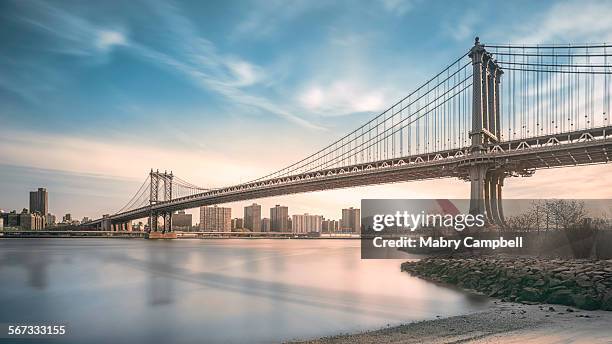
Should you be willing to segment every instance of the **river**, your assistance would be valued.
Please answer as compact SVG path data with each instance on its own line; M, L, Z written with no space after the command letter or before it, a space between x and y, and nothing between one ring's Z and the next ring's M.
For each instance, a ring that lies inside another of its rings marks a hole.
M116 343L120 342L141 343L262 343L311 338L374 329L407 322L468 313L490 307L489 300L421 280L399 271L400 260L360 260L359 240L306 240L252 239L188 240L157 241L133 239L0 239L0 323L21 324L42 323L65 324L68 334L60 342Z

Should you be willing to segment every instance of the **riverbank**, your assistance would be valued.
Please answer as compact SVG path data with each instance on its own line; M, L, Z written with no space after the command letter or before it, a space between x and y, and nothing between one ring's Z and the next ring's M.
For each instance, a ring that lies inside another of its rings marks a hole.
M612 339L612 304L612 261L553 259L497 255L493 256L458 259L428 258L403 263L401 269L421 278L437 283L454 285L467 290L499 299L491 308L484 311L463 315L411 323L399 326L361 333L335 336L301 342L314 344L347 343L454 343L462 342L479 343L557 343L561 342L594 343L610 343Z
M513 301L525 303L545 303L565 305L587 310L594 310L598 309L612 311L612 260L587 260L553 259L496 255L457 259L430 258L402 263L401 269L421 278L436 282L454 285L505 301Z
M480 312L441 319L429 320L357 334L334 336L294 343L324 344L383 343L457 343L461 342L480 343L554 343L565 342L588 343L609 343L612 339L612 312L600 311L585 311L559 305L530 305L508 302L496 302L490 309Z

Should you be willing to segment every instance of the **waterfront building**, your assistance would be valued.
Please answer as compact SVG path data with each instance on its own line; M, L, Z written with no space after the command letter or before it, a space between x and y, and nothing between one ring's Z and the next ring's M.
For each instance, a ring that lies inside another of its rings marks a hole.
M261 225L261 206L255 203L252 204L252 205L244 207L244 214L243 227L252 231L253 232L262 232Z
M277 205L273 208L270 208L270 232L288 232L288 207L284 206Z
M361 226L360 209L355 208L351 207L347 209L342 209L341 232L357 233L361 233Z
M322 223L323 217L320 215L310 215L306 213L302 215L293 215L292 217L293 233L299 234L300 233L321 233L322 229Z
M190 231L192 228L192 214L189 214L184 211L186 210L180 210L178 211L172 215L172 226L173 230L186 231Z
M339 222L338 220L334 220L328 219L329 220L324 219L322 222L322 233L333 233L338 232L339 228Z
M68 224L72 223L72 220L71 215L72 214L68 213L63 216L62 223L64 223Z
M243 219L241 218L234 218L233 220L232 218L231 227L232 231L240 229L243 229Z
M261 232L270 232L271 227L270 223L270 219L268 218L263 218L261 221Z
M38 191L31 191L30 194L29 204L30 206L30 213L37 213L43 216L48 213L48 194L46 188L38 188Z
M44 229L45 225L45 219L41 214L37 213L31 213L26 210L28 209L23 209L22 213L20 214L18 219L19 223L18 225L21 229L28 230L39 230Z
M48 213L47 214L45 217L46 227L53 226L56 224L56 217L54 214Z
M219 207L215 205L214 207L204 206L200 207L200 230L205 231L223 232L227 232L231 231L231 208Z

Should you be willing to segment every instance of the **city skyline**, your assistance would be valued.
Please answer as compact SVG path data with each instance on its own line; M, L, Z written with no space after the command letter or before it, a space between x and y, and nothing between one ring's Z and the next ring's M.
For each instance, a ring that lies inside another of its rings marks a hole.
M415 88L448 61L464 53L475 35L486 31L485 41L522 43L610 41L610 23L604 15L612 10L612 4L598 1L537 2L482 4L471 6L410 1L380 1L344 7L342 1L314 5L305 1L292 4L250 2L245 6L202 9L203 4L184 2L133 7L125 4L121 11L105 11L107 5L8 1L2 4L2 29L16 34L7 38L0 63L1 134L0 209L21 209L29 200L20 190L44 187L54 191L50 196L51 212L59 215L71 212L75 218L96 217L116 211L138 187L143 174L151 168L168 169L203 187L230 185L251 180L313 152L342 135ZM300 211L331 216L335 208L358 205L360 198L464 198L470 185L453 179L320 192L257 200L267 208L280 202ZM539 171L531 178L517 182L507 179L506 198L549 197L608 198L610 190L601 177L611 175L606 165L586 168L576 167L569 174L561 170ZM214 20L218 10L234 13L229 22ZM571 184L573 173L584 175L584 185ZM98 7L96 18L89 16L88 6ZM194 18L189 13L211 13L205 18ZM512 20L514 12L521 11L521 23ZM551 185L551 181L570 186L562 190ZM240 204L223 204L238 212ZM341 16L333 11L336 6L344 9ZM440 6L449 7L455 11L439 11ZM149 156L158 157L153 167ZM171 127L164 125L172 117Z
M284 232L305 233L303 227L311 228L314 220L320 223L315 226L317 232L328 230L329 222L335 223L338 231L345 231L358 232L360 220L360 208L349 207L341 209L339 218L332 216L328 217L310 212L298 213L292 213L287 206L277 204L269 208L270 217L261 216L262 205L255 202L243 206L244 217L232 217L232 208L224 207L217 205L180 210L173 214L172 228L178 230L187 230L196 229L204 231L229 231L235 229L251 229L245 225L244 219L253 215L249 209L255 208L259 226L253 231L262 232L270 231L275 232ZM0 209L0 214L18 216L30 216L25 224L27 228L40 230L49 227L66 224L75 225L87 223L90 219L87 215L81 220L72 217L70 212L62 215L62 222L56 223L56 215L48 210L49 204L48 200L49 192L46 188L39 187L36 191L29 191L29 207L9 210ZM144 222L137 220L132 220L129 225L129 231L136 227L139 231ZM4 221L0 227L24 227L22 218L20 224ZM292 225L297 217L301 223L298 230ZM199 213L198 222L189 210ZM266 220L268 228L264 230ZM244 202L233 202L238 205ZM36 225L29 224L38 221ZM40 219L35 217L40 215Z

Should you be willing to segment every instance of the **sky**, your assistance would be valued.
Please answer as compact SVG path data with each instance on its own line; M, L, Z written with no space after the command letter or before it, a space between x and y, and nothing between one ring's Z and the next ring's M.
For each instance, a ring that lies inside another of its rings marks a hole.
M211 1L0 1L0 209L7 211L28 207L28 191L47 186L51 212L61 216L69 211L76 218L112 213L124 205L146 177L149 169L171 170L181 178L204 187L217 187L248 181L292 163L338 139L400 99L472 47L475 35L485 43L572 43L612 41L612 1L435 1L401 0L356 1L271 0ZM457 180L447 179L311 193L256 200L264 209L277 204L288 205L292 214L308 212L338 219L342 207L359 206L361 198L469 198L469 184ZM553 197L606 198L612 194L612 186L606 182L612 174L611 165L539 171L532 178L506 180L505 196L514 198ZM233 217L242 216L242 203L231 204Z

